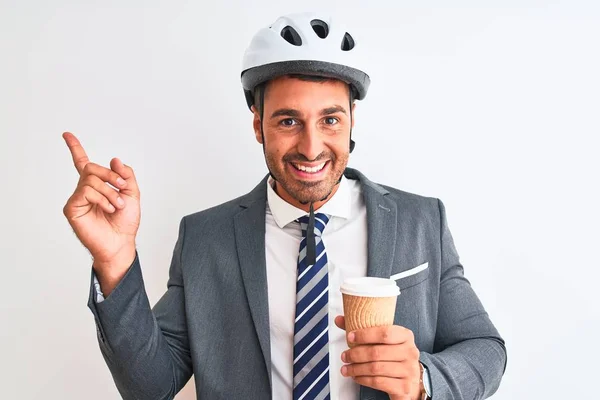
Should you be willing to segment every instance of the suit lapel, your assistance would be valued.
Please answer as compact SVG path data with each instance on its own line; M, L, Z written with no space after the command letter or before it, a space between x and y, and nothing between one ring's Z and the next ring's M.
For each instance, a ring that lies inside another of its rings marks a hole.
M352 179L358 179L361 183L363 190L363 194L367 210L368 257L367 276L375 277L390 278L395 255L397 230L398 229L397 216L397 203L386 198L389 193L386 189L372 182L359 172L352 169L347 169L346 176Z
M368 264L367 275L375 277L389 278L392 270L396 246L397 222L397 210L396 203L389 201L379 193L374 192L372 188L367 187L365 191L365 200L367 209L368 243Z
M247 195L241 205L243 210L234 217L235 238L242 277L250 310L264 358L270 386L271 386L271 366L268 292L266 270L265 241L266 183L266 177L252 192Z

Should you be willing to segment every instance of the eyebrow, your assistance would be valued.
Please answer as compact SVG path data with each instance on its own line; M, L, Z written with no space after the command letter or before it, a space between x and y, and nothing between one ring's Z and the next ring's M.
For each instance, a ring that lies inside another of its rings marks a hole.
M289 108L284 108L276 110L272 113L271 118L283 116L293 117L296 118L301 116L301 113L297 110ZM325 108L320 111L320 115L322 116L334 114L339 112L347 114L345 108L339 105L333 105L335 106Z
M339 105L334 105L334 106L323 109L320 114L322 116L333 114L340 112L344 114L347 114L345 108Z
M275 111L271 116L271 118L273 118L281 116L298 117L301 115L300 112L294 109L284 108Z

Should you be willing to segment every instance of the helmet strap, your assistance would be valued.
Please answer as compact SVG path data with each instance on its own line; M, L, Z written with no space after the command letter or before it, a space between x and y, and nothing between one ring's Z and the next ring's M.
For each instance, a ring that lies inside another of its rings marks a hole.
M260 123L261 136L262 140L263 154L266 156L265 139L263 127L264 107L264 103L265 89L266 85L265 84L261 84L260 90L259 101ZM269 168L267 163L267 168L271 177L275 182L277 181L274 175Z
M356 144L354 140L352 140L352 132L353 112L354 92L352 85L350 83L349 88L350 93L349 98L350 103L349 101L350 125L351 123L350 132L349 152L352 153L354 149Z
M263 153L265 153L265 141L263 128L264 106L264 99L265 85L261 83L261 87L259 88L260 92L259 100L260 104L259 103L260 117L260 126L261 134L263 149Z

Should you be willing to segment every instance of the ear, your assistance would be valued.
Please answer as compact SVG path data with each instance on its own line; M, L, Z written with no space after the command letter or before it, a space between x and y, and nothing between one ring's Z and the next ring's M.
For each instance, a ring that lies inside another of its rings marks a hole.
M260 115L258 111L254 105L250 108L254 115L253 120L253 128L255 133L255 137L258 143L263 144L263 139L261 131L261 124Z
M355 122L355 112L356 104L355 101L352 105L351 113L352 117L351 119L352 121L351 128L354 128Z

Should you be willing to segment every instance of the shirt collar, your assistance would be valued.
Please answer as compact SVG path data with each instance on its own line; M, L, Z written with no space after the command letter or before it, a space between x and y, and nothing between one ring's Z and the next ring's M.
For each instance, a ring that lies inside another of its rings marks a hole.
M309 213L292 205L285 201L277 194L273 188L274 180L270 177L267 183L267 199L269 208L273 216L275 221L281 229L291 222ZM333 217L338 217L348 219L351 217L351 194L348 182L346 177L342 176L338 189L335 194L317 211Z

